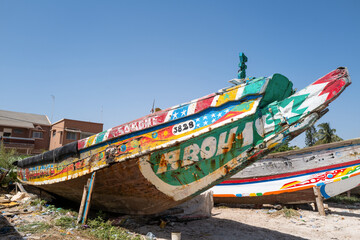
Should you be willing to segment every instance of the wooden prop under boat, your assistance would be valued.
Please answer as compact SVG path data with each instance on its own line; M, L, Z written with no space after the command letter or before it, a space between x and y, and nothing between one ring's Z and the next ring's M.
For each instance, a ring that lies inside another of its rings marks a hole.
M189 199L219 183L247 166L282 144L287 142L310 126L323 115L328 104L336 98L351 82L346 68L338 68L318 80L301 91L293 94L292 83L283 75L275 74L271 77L246 80L235 80L236 86L223 89L218 92L184 104L151 114L145 117L119 126L48 152L18 162L18 179L23 183L28 184L77 202L81 201L83 188L92 172L96 171L96 180L91 203L91 207L108 211L132 214L154 214L175 206Z
M342 193L354 188L360 184L360 138L356 139L315 146L304 149L268 155L265 159L262 159L218 185L212 188L214 195L214 201L218 203L266 204L294 204L314 202L315 198L313 187L319 186L322 197L326 199Z

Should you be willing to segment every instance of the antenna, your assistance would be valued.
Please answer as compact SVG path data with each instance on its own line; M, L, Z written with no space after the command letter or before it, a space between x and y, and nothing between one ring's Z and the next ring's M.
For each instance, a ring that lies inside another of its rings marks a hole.
M153 113L155 112L155 107L154 109L155 105L155 100L154 98L152 108L150 112Z

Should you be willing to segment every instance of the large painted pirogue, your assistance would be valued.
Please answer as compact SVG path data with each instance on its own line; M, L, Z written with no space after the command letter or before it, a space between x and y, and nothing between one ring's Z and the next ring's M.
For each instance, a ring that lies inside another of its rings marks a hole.
M327 105L337 97L351 82L346 68L338 68L297 93L293 93L291 81L278 73L270 77L235 81L237 85L223 89L216 93L162 111L156 112L140 119L115 127L90 137L54 150L18 162L18 179L22 182L75 201L81 202L83 188L92 172L96 171L96 179L91 203L92 207L109 211L133 214L151 214L160 212L181 203L219 183L244 168L276 147L290 140L311 125L325 113Z
M360 138L328 144L320 145L298 150L281 153L270 154L265 158L260 160L218 185L212 188L214 195L214 201L218 203L266 204L294 204L314 202L315 198L313 187L318 186L322 197L326 199L337 195L357 187L360 183Z

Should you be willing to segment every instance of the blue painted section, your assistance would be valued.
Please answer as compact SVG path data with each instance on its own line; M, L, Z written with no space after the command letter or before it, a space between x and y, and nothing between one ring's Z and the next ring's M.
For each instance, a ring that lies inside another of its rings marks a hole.
M320 187L320 191L323 197L326 199L330 198L330 197L326 192L325 190L326 184L324 184Z

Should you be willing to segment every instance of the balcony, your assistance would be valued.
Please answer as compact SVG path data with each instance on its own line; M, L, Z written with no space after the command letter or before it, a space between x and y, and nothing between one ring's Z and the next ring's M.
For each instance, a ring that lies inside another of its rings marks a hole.
M4 147L7 148L26 149L34 149L35 143L35 139L31 138L27 138L11 137L0 136L0 142L3 143Z

